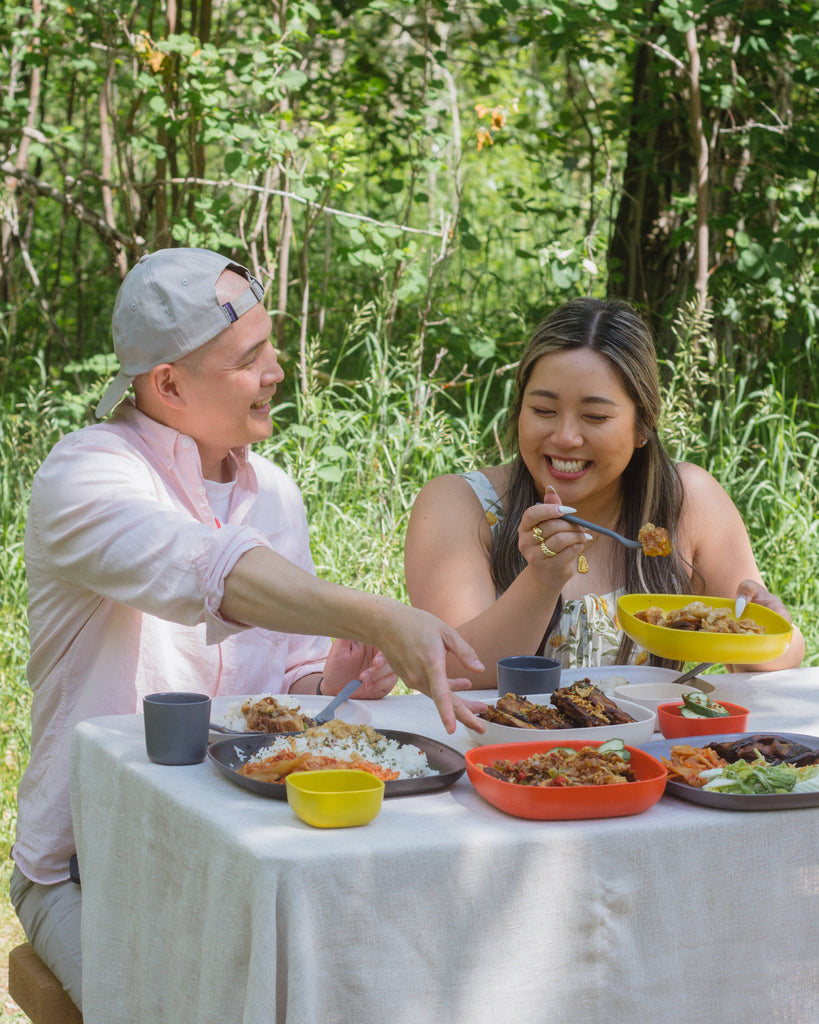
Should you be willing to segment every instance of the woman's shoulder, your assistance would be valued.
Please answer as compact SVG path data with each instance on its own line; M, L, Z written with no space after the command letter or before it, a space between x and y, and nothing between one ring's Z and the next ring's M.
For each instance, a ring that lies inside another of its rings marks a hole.
M695 500L710 500L720 501L728 497L723 487L711 473L702 467L690 462L676 463L676 470L682 485L684 496L688 501Z
M435 522L440 529L443 523L458 524L458 528L468 528L468 524L483 518L491 529L503 518L503 504L502 499L508 474L505 467L486 467L466 473L451 473L432 478L422 487L414 503L410 522ZM489 542L488 534L485 540Z
M418 498L434 499L459 495L467 497L474 493L481 497L485 495L498 502L506 488L508 477L508 467L504 466L481 467L481 468L461 473L449 473L432 478L424 484L419 493Z

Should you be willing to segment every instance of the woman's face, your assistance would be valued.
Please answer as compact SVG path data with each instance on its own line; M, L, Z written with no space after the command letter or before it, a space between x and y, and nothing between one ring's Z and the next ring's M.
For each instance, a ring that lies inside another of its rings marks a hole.
M518 424L519 450L541 496L550 484L558 493L562 502L580 508L584 505L605 511L619 501L621 476L641 439L636 426L636 407L623 388L616 373L605 358L590 348L584 347L546 354L536 362L525 389Z

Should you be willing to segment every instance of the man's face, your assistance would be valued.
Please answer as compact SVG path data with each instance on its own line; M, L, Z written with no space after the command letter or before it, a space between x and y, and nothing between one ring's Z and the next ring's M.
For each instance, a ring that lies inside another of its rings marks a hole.
M270 340L273 322L260 301L190 360L181 360L175 364L179 377L179 387L185 408L178 428L193 438L199 448L205 478L221 479L223 461L231 448L263 440L272 434L271 399L284 375Z

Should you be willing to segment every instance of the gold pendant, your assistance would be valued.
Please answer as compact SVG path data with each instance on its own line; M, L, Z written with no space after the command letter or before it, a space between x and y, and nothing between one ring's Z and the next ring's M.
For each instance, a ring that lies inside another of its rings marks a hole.
M590 570L588 562L584 554L582 553L578 556L577 564L577 571L582 574L587 574Z

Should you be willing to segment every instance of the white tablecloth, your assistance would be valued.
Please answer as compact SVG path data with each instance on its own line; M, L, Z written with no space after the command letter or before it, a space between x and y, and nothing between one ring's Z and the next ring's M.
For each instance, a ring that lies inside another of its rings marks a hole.
M84 1020L89 1024L493 1024L637 1022L817 1024L819 1011L819 809L737 813L698 806L668 796L639 816L574 822L535 822L512 818L484 803L465 777L444 793L387 799L378 818L366 828L315 830L297 820L286 803L259 797L233 784L209 764L163 768L146 759L141 716L127 716L82 722L74 736L71 787L83 886ZM819 734L819 669L717 678L716 696L752 707L749 728ZM391 697L373 707L373 724L446 739L434 708L423 696ZM465 751L472 743L461 725L449 743Z

